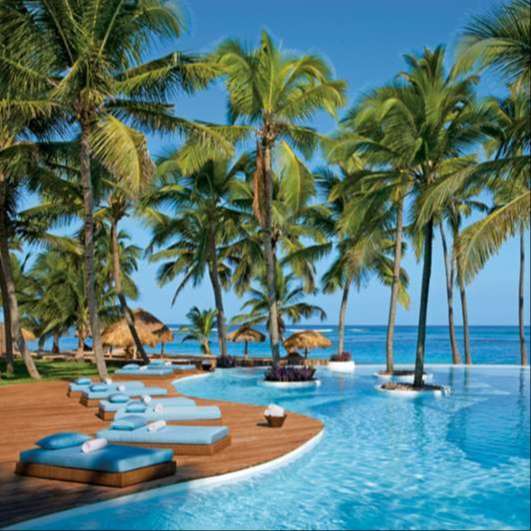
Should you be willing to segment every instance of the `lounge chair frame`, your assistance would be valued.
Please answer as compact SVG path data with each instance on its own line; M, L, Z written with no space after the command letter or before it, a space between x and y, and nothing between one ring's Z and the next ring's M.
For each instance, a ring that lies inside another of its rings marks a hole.
M125 442L112 441L113 445L135 446L149 448L160 448L173 450L176 455L213 455L231 445L231 436L227 435L226 437L210 445L202 444L181 444L159 443L151 443Z
M107 472L74 468L63 467L33 463L16 462L15 474L46 479L100 485L121 488L140 483L172 475L176 473L176 463L172 461L167 462L123 472Z

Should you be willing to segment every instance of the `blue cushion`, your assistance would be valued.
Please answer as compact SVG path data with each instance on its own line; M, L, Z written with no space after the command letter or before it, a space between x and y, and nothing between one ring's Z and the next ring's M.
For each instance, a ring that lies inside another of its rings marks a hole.
M179 365L172 367L177 371L186 371L195 370L196 368L197 367L193 364L188 364L186 365Z
M79 446L54 450L46 450L37 448L21 452L20 461L24 463L33 463L106 472L124 472L172 461L173 451L168 449L153 449L147 448L109 445L101 449L86 454L81 451Z
M162 413L156 412L154 406L150 405L142 414L146 421L163 420L171 422L187 421L206 420L218 420L222 417L220 409L215 406L164 406ZM119 410L116 414L115 419L124 418L129 410L127 407L126 410Z
M149 405L154 407L158 402L165 406L179 406L183 407L194 406L196 405L195 401L191 399L179 397L172 397L168 398L153 398ZM101 400L99 404L100 409L104 411L116 412L116 411L124 409L124 405L122 404L112 403L106 400ZM126 406L133 403L136 404L141 404L146 406L142 401L138 400L131 400Z
M111 428L114 430L133 430L140 427L145 425L147 421L144 417L136 415L129 415L121 418L112 423Z
M165 361L160 359L150 360L150 365L158 365L156 366L164 365L165 363Z
M90 378L86 377L77 377L79 378L75 379L73 383L80 385L90 385L92 382Z
M36 442L37 446L39 446L43 449L49 450L53 450L78 446L91 439L86 435L75 432L58 432L60 433L53 434L43 438Z
M102 430L97 433L97 438L105 438L110 442L157 444L198 444L196 445L212 444L226 437L229 433L228 427L222 426L209 427L205 426L166 426L158 431L151 432L147 429L147 425L130 431L123 431L110 429Z
M122 367L124 369L137 369L139 368L139 364L133 363L129 363L131 364L127 364Z
M100 383L98 384L94 384L89 387L90 391L98 392L105 391L109 389L109 385L104 383Z
M114 393L109 396L108 400L113 403L125 403L129 401L130 399L128 395L119 392L115 393Z
M168 393L167 389L155 387L139 387L131 388L127 387L123 393L131 397L139 396L144 395L154 396L161 395L165 395ZM94 400L99 400L108 399L110 395L117 391L113 388L105 390L96 392L90 390L82 393L89 399Z
M130 403L126 405L125 410L128 413L143 413L147 410L147 405L141 402L137 402L135 403Z

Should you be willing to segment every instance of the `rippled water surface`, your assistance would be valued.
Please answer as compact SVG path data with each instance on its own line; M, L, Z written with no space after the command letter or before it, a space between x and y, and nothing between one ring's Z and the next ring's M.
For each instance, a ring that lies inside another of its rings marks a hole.
M374 369L359 366L353 375L339 376L321 368L322 386L314 389L282 391L261 386L262 373L256 370L217 371L213 376L179 383L179 390L198 397L223 399L264 405L274 401L289 409L320 418L326 425L324 437L313 450L287 466L233 484L175 493L170 489L155 491L134 500L117 500L87 509L78 515L65 513L38 525L27 525L32 529L369 529L465 529L529 529L530 522L530 370L506 367L469 369L437 367L433 371L437 382L452 385L453 395L440 399L429 397L413 399L391 397L375 391Z

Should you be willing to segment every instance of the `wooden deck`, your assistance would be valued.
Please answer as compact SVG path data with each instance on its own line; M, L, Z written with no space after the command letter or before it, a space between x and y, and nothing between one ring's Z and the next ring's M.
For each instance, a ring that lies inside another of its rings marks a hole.
M48 434L59 431L77 431L93 434L107 424L96 416L97 409L84 407L74 398L66 398L67 382L61 381L29 384L18 384L0 389L0 408L2 412L0 439L0 528L28 519L63 510L177 482L218 475L250 467L279 457L295 449L318 434L323 427L320 421L290 412L282 429L272 429L267 426L262 415L264 408L227 402L198 400L198 404L206 405L213 404L220 406L224 423L231 429L232 445L213 456L176 456L177 472L175 476L120 489L16 476L13 472L20 451L33 447L36 440ZM176 394L168 380L150 380L151 385L164 386Z

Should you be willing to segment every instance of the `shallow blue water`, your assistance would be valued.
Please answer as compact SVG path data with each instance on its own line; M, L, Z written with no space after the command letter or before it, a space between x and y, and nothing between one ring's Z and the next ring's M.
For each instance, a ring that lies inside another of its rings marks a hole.
M518 328L514 326L491 327L487 326L472 326L471 331L471 345L472 355L474 363L495 364L519 364L519 349ZM352 353L355 360L359 363L383 363L385 358L385 349L386 327L357 325L346 327L346 350ZM427 361L433 363L451 363L451 354L448 336L448 328L444 326L430 326L427 335ZM416 343L416 326L397 326L395 334L395 355L398 363L413 363ZM326 358L337 349L337 326L327 325L299 326L295 325L287 328L286 336L303 329L318 329L332 341L332 348L324 350L320 349L311 352L309 357ZM170 325L175 334L175 341L166 346L166 354L199 354L199 344L192 341L182 342L182 336L177 333L178 325ZM269 343L265 342L260 344L250 344L250 356L270 356ZM75 349L77 345L77 337L63 337L60 344L62 349ZM243 343L229 343L229 354L243 355ZM462 356L464 356L461 326L456 329ZM212 352L218 352L217 338L214 332L211 338ZM530 337L530 329L526 326L526 333L528 344L528 351L531 350ZM160 348L154 348L150 352L158 352Z
M45 524L27 524L28 529L375 529L529 529L530 522L530 370L507 367L470 369L439 367L431 369L437 382L453 386L453 395L440 399L425 397L410 399L387 396L375 390L374 368L358 367L353 375L339 376L320 368L321 387L303 390L279 390L265 387L260 383L264 375L258 370L221 370L205 378L180 382L177 389L193 396L222 399L259 404L278 403L293 411L305 413L323 420L326 426L324 437L314 449L289 465L238 483L176 493L171 490L153 491L134 501L117 500L87 509L79 516L59 516Z

